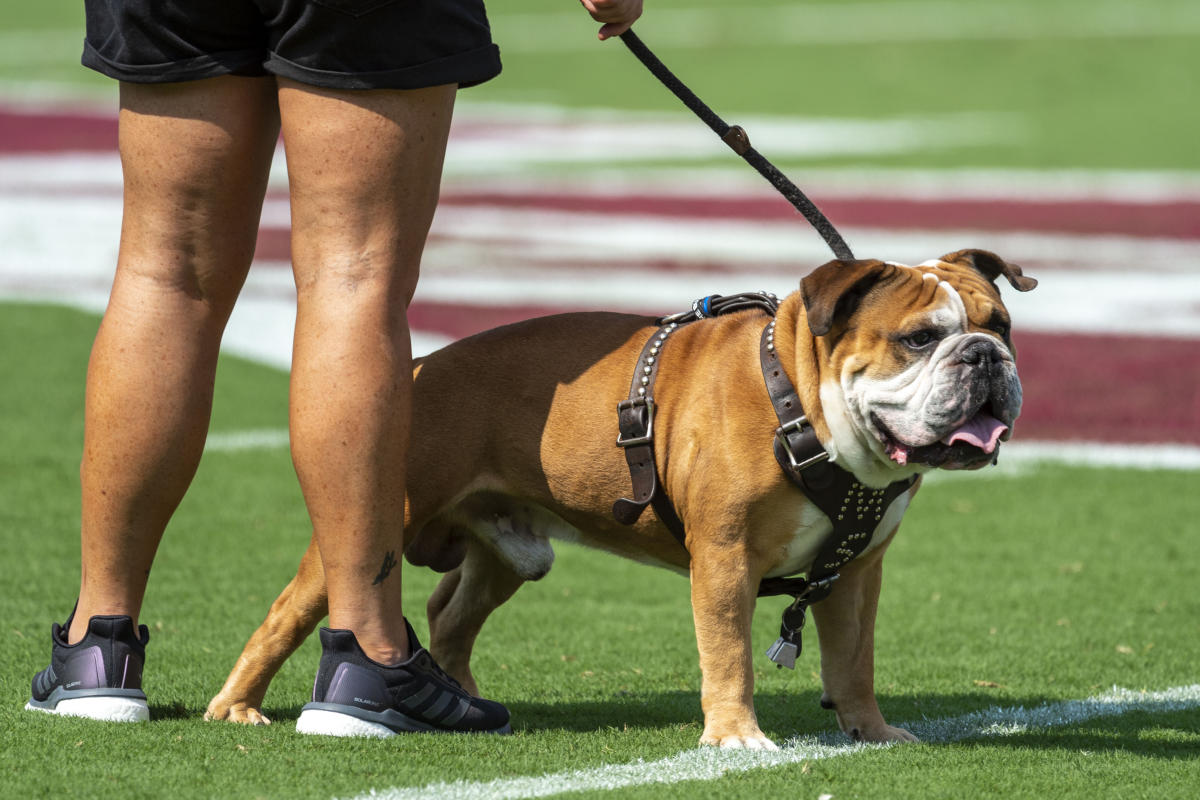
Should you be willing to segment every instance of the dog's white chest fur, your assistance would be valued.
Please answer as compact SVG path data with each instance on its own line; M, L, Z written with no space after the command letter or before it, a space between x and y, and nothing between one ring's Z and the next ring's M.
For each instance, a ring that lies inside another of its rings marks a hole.
M811 503L805 503L791 540L781 561L767 573L767 578L791 575L808 570L819 549L833 528L829 518ZM910 493L906 492L895 498L887 508L868 502L872 495L872 490L866 489L862 501L855 503L856 498L847 504L847 515L862 521L863 530L871 532L871 539L864 553L878 547L899 524L910 502Z

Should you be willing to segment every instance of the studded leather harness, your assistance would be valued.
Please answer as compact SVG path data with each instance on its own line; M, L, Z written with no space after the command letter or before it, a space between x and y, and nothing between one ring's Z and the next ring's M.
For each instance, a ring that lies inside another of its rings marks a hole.
M645 344L638 359L628 398L618 405L619 437L616 444L624 449L633 485L633 499L618 499L612 508L615 519L628 526L636 522L647 505L652 505L659 518L686 551L686 534L681 520L659 482L653 447L655 408L652 392L664 343L679 327L705 318L748 308L761 308L772 316L760 339L760 362L767 391L779 422L773 444L774 456L787 477L828 517L833 528L821 544L806 577L797 576L762 579L757 596L790 595L794 602L783 611L780 636L766 655L779 666L793 668L801 649L801 634L808 606L829 596L842 568L865 550L889 505L913 485L915 478L895 482L879 490L864 486L847 470L831 462L804 413L799 396L778 359L774 342L778 298L766 292L724 296L715 295L695 301L691 311L658 320L659 328Z

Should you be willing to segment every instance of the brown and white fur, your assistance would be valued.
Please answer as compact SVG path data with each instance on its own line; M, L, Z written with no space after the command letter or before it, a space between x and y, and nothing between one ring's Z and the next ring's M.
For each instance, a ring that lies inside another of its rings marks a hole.
M760 371L758 347L765 316L752 310L684 326L671 336L661 354L656 394L655 451L661 482L686 528L686 552L650 510L628 528L612 519L612 501L630 493L629 473L617 439L616 404L626 396L639 351L654 329L649 318L617 313L575 313L535 319L485 332L450 345L416 363L404 539L408 561L446 572L427 604L431 652L470 692L478 691L469 665L473 644L486 618L526 581L545 576L555 558L549 539L567 539L689 575L702 680L703 744L751 748L775 747L759 728L753 705L751 619L760 580L806 570L831 524L787 479L771 454L776 420ZM774 342L822 444L836 462L872 488L934 468L977 468L991 463L1019 413L1021 396L1005 308L994 281L1000 277L1024 292L1037 283L990 252L960 251L914 267L872 260L832 262L813 271L779 306ZM889 506L865 553L844 569L832 595L812 608L818 630L824 695L844 733L863 741L913 740L911 733L886 724L873 695L874 631L883 556L919 483ZM327 612L321 557L311 542L298 570L247 645L205 718L265 724L260 708L269 681Z

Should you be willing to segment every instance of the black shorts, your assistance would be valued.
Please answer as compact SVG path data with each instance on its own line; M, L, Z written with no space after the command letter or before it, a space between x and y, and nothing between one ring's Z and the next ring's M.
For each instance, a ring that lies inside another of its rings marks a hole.
M482 0L214 0L85 0L87 30L82 64L118 80L142 83L179 82L226 75L258 76L273 74L316 86L339 89L413 89L446 84L475 85L498 75L501 68L498 48L493 44Z

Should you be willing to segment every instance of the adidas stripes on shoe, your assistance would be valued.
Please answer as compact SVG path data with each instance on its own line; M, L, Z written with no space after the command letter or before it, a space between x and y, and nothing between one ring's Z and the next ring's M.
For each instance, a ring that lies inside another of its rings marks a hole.
M385 666L370 659L363 653L352 631L320 629L323 652L314 686L313 701L304 706L297 724L297 732L317 735L385 737L404 732L476 732L511 733L508 710L499 703L472 696L436 664L429 652L422 647L406 620L411 653L409 659L397 665Z

